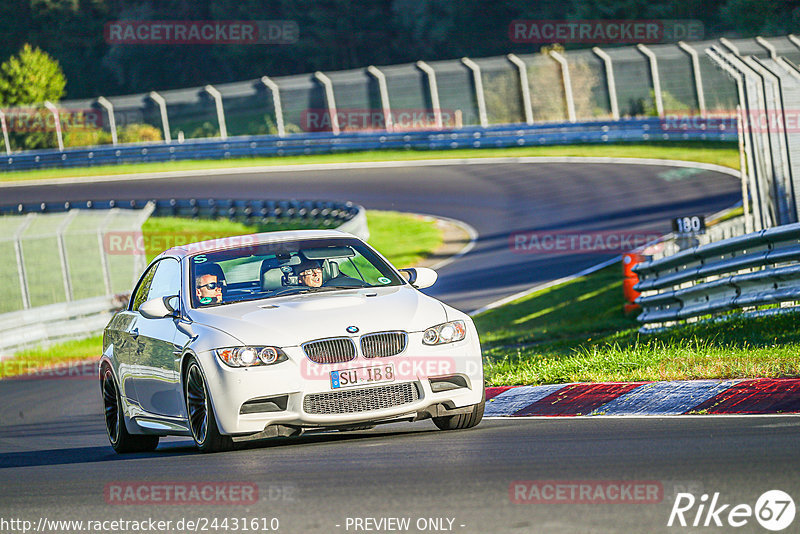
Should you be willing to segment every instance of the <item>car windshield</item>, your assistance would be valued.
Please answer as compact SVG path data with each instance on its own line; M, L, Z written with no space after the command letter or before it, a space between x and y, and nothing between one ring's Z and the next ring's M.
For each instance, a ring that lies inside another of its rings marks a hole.
M296 294L324 292L346 289L403 285L405 283L392 268L369 247L359 240L350 238L335 238L288 241L246 246L215 252L197 254L191 257L191 278L194 282L193 307L203 307Z

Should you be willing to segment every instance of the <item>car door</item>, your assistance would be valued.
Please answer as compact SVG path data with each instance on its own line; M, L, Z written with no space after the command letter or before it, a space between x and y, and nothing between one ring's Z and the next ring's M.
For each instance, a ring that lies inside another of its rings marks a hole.
M137 359L138 330L137 320L140 315L136 310L147 298L155 271L155 264L144 272L135 287L128 309L117 314L106 329L105 333L114 348L114 357L117 363L117 373L119 380L120 394L129 401L138 403L138 398L135 387L136 369L138 364Z
M144 302L153 299L178 295L180 289L181 273L179 261L173 258L165 258L153 265L154 271L146 297L143 301L134 303L134 323L130 334L134 342L132 346L132 359L135 376L135 389L140 406L147 412L158 415L180 417L184 412L180 393L179 366L180 347L176 347L174 343L177 335L176 320L171 317L152 319L144 317L137 309Z

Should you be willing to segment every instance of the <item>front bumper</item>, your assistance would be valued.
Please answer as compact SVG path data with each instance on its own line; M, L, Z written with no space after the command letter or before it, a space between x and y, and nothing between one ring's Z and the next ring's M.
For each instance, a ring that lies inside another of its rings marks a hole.
M477 404L482 400L484 383L480 346L474 331L463 341L446 345L428 346L421 344L421 333L410 333L408 346L404 352L395 356L379 358L364 358L361 354L347 364L317 364L310 361L300 347L283 347L289 360L276 365L245 368L232 368L219 361L211 352L199 354L210 390L218 426L223 434L242 435L261 433L267 428L276 425L298 428L342 427L404 419L417 419L421 414L442 415L444 409L455 409ZM332 387L330 372L364 367L383 366L392 364L395 374L393 381L338 388ZM452 386L442 384L436 377L454 377ZM435 392L431 382L439 382Z

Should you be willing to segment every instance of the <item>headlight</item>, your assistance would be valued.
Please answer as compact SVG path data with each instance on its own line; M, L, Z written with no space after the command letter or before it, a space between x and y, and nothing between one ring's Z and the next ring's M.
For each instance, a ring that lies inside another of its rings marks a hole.
M280 348L268 346L266 347L262 346L256 347L247 346L245 347L234 347L217 349L214 351L218 358L231 367L247 367L276 364L288 359Z
M445 344L460 341L464 339L466 335L466 329L464 321L458 320L437 325L426 330L423 335L423 344L430 345Z

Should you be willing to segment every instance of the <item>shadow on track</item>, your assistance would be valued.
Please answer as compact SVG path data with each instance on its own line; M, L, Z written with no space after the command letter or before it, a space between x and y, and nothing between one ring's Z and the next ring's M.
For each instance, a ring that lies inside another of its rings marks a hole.
M0 469L22 467L45 466L102 462L114 462L145 458L159 458L202 454L188 441L170 441L159 445L157 451L149 453L116 454L109 445L0 453ZM239 451L283 447L296 447L334 442L374 439L390 437L394 438L405 435L436 433L436 429L388 432L329 432L289 438L276 438L238 443L232 451L216 454L234 454Z
M0 469L20 467L45 466L127 460L157 456L159 453L149 453L118 455L108 446L96 446L94 447L84 447L16 452L0 454Z

